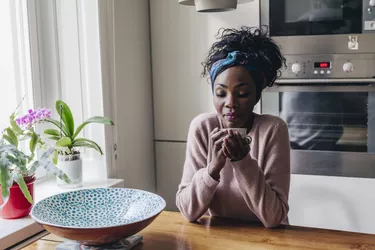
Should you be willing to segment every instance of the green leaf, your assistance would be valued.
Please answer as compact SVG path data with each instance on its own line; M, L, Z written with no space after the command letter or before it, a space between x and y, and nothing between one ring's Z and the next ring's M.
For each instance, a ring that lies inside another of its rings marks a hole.
M30 176L34 175L37 169L40 165L40 162L38 161L34 161L31 165L27 172L26 172L28 176Z
M30 153L31 151L32 157L30 158L33 158L36 147L39 137L36 133L33 133L31 139L29 143Z
M17 148L18 146L18 141L17 137L14 133L10 128L8 128L6 129L7 135L7 137L4 133L3 137L11 144L16 146Z
M14 150L16 149L14 145L2 145L0 148L0 153L6 152L9 151Z
M108 125L114 125L113 121L109 119L110 118L95 116L97 117L92 117L87 120L79 126L73 136L73 139L77 136L86 125L90 123L98 123Z
M9 148L3 152L3 160L7 161L10 165L14 165L18 167L20 169L24 169L27 163L27 161L29 158L27 155L13 146L13 148Z
M59 128L63 133L66 136L70 136L69 133L69 132L65 125L63 124L62 123L60 127L60 122L56 120L52 119L49 118L49 119L44 120L53 124Z
M3 208L8 201L10 194L10 187L11 187L13 183L13 179L11 174L10 171L10 167L9 162L5 160L5 156L3 154L0 159L0 178L1 192L2 198L4 202L1 206L0 204L0 210Z
M32 204L33 204L33 200L29 191L22 175L17 171L13 171L13 178L14 180L19 186L26 199Z
M61 137L60 132L58 130L54 129L46 129L44 132L45 134L55 136Z
M27 171L26 164L26 157L19 155L14 156L7 153L6 158L11 164L16 166L21 172Z
M40 136L39 137L38 142L41 146L45 145L45 142L42 140Z
M93 141L88 139L82 138L78 138L74 140L72 144L72 147L83 147L92 148L96 150L102 155L103 155L103 153L99 145Z
M20 135L21 134L23 134L23 130L19 127L15 121L11 119L10 122L12 128L16 133Z
M68 131L68 135L71 136L74 134L74 121L73 116L69 107L67 104L60 100L56 101L56 108L57 112L64 123ZM62 109L62 110L59 109L63 108Z
M3 138L11 144L14 145L13 143L15 142L11 140L13 139L11 138L6 134L1 135L3 136Z
M56 149L53 154L53 156L52 161L55 166L58 162L58 152Z
M51 147L52 148L50 148L45 152L43 153L40 159L40 161L44 161L48 160L49 157L54 153L55 149Z
M2 148L5 148L5 151L1 150L1 152L3 152L7 155L12 155L18 159L22 160L26 160L28 157L27 155L18 149L13 145L5 145L7 146L11 146L9 147L2 146Z
M67 175L62 171L55 166L51 161L45 160L43 161L41 161L42 166L46 169L46 171L51 173L58 177L60 179L66 182L67 183L71 183L71 181Z
M72 145L72 141L71 140L69 137L62 137L61 139L56 142L56 146L61 147L70 147Z
M52 136L48 137L49 139L58 141L59 139L60 141L61 137L55 136Z

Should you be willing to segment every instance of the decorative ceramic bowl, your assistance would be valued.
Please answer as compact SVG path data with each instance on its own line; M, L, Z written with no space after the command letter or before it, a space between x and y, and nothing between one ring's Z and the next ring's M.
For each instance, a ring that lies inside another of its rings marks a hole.
M31 214L33 219L51 233L66 239L74 240L86 245L100 245L112 243L130 236L137 233L146 227L162 212L166 205L165 200L156 194L136 189L118 188L97 188L95 189L84 189L55 195L40 201L36 203L32 209Z

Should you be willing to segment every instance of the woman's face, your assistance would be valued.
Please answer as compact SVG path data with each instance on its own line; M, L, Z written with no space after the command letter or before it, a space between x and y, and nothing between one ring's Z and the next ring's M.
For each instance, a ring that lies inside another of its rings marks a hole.
M214 83L214 95L213 99L215 108L223 122L225 127L234 128L247 127L247 123L252 117L252 112L256 103L256 89L255 84L248 70L241 66L235 66L227 69L218 75Z

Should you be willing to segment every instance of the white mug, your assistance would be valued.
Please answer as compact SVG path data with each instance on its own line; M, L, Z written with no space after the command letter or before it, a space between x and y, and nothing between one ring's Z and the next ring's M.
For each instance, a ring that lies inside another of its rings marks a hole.
M242 138L245 138L247 134L246 131L247 133L247 129L245 128L227 128L227 130L238 131Z
M252 141L252 138L249 136L247 136L247 128L228 128L228 130L237 131L238 131L242 138L246 139L247 144L249 144L249 146Z

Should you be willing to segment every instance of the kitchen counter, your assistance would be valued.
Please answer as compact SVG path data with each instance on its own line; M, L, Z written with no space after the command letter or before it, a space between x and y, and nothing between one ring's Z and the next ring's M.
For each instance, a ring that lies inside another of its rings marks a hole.
M255 249L259 250L274 249L283 249L287 250L296 249L325 249L329 250L356 249L362 250L375 249L375 235L354 233L292 226L281 226L275 229L266 229L260 224L251 224L241 221L203 217L196 223L190 223L183 218L180 213L163 211L154 222L138 234L144 238L141 244L132 249L137 250L149 249L156 250L191 249L197 250L204 249L226 250L229 249ZM47 235L47 236L33 243L25 248L27 250L42 250L53 249L64 240L53 235Z

